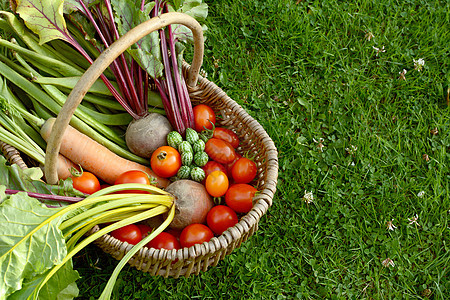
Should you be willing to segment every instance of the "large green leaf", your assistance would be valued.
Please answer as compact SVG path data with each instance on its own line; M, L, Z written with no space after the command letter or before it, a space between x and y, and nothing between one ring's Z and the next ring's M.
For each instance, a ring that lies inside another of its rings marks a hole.
M68 300L78 296L79 291L75 281L80 278L78 272L73 269L72 260L69 260L66 264L59 269L38 292L38 288L41 283L49 271L34 277L30 280L24 280L22 289L12 294L8 299L9 300L37 299L42 300Z
M30 234L35 228L48 218L55 214L59 209L46 207L36 199L29 197L26 193L22 192L6 198L0 205L0 244L0 295L7 296L20 289L21 289L24 279L30 280L34 277L45 272L49 269L63 260L67 253L65 242L62 233L58 228L63 218L57 218L45 225L34 233Z
M63 6L64 0L16 0L17 4L16 11L24 21L27 27L37 34L40 38L39 44L43 44L54 39L61 39L70 42L70 37L66 27L66 24L63 13Z

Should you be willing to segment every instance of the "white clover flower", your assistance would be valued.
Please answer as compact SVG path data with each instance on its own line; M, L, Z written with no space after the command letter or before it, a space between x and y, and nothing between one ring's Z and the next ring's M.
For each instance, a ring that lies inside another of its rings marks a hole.
M350 154L351 155L355 154L357 150L357 146L353 145L350 145L350 147L345 148L346 152Z
M398 78L406 81L406 77L405 76L407 72L407 71L408 70L404 69L400 72L399 73L400 77Z
M425 193L425 191L420 191L417 195L417 197L422 198L424 197Z
M313 141L318 145L316 146L319 150L319 152L322 152L324 147L326 146L323 144L324 140L323 138L320 138L317 140L313 138Z
M390 266L394 267L395 265L395 264L392 259L388 258L386 258L386 259L382 261L382 265L385 267L389 267Z
M373 48L376 52L376 56L378 56L380 52L381 53L386 52L385 48L383 45L382 48L378 48L374 46L372 46Z
M411 218L408 218L409 224L409 225L416 224L418 226L420 226L417 221L418 220L418 216L419 215L415 214L416 215Z
M415 70L416 70L420 72L425 64L425 63L424 59L421 58L417 60L413 59L414 65Z
M387 229L393 231L397 228L393 223L394 219L390 220L392 221L387 221L386 224Z
M374 38L374 34L372 32L368 32L365 34L365 38L369 41Z
M201 69L200 72L199 72L202 77L207 78L208 74L207 73L204 69Z
M305 193L303 197L303 200L308 204L312 203L314 200L314 196L312 192L313 191L307 192L305 189Z

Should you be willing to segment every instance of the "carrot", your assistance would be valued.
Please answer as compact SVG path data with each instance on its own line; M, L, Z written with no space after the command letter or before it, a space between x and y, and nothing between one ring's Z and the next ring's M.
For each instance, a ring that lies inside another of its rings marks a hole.
M161 188L165 188L169 184L169 180L158 176L148 167L126 159L119 156L97 142L70 126L68 126L63 136L61 144L60 153L76 164L80 164L84 169L93 173L101 179L109 184L113 184L118 176L127 171L132 170L140 170L145 172L150 176L155 178L157 186ZM49 118L41 128L40 133L44 140L48 141L54 123L56 118Z
M72 176L71 171L70 173L71 168L75 168L75 169L79 170L79 166L77 165L66 157L60 154L59 153L58 160L57 170L58 178L61 179L67 179L67 178Z

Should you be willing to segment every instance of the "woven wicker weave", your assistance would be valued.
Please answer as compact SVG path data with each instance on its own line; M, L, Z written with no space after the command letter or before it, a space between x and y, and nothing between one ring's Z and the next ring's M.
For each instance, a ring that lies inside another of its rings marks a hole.
M212 107L218 116L217 125L229 128L236 132L241 142L237 152L254 154L254 160L257 164L258 170L255 186L260 192L254 197L254 205L250 212L240 218L238 224L228 229L220 236L212 238L209 242L178 250L152 249L143 248L128 262L133 266L144 272L165 277L172 276L176 278L180 276L188 276L202 272L215 265L254 234L258 228L258 224L261 218L272 204L273 198L276 188L278 173L278 161L276 148L272 140L260 124L254 119L239 105L215 84L198 75L198 81L195 87L188 86L191 100L194 105L204 103ZM120 241L109 235L104 235L95 242L102 250L117 259L121 259L133 246ZM2 149L9 162L18 163L22 168L26 167L15 149L3 143ZM189 76L190 65L184 62L183 70L185 77ZM96 227L88 234L92 234L100 228Z

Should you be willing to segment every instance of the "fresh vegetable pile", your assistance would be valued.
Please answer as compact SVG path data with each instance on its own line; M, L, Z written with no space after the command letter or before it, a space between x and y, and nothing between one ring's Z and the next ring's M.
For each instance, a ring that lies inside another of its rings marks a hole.
M240 153L240 139L232 129L216 126L216 115L212 108L204 104L192 106L180 67L184 47L180 42L190 40L189 30L181 26L169 26L147 36L120 56L89 90L82 105L77 107L70 126L64 133L57 166L59 181L56 185L46 184L41 168L45 163L46 144L51 135L56 116L79 78L99 54L134 26L151 18L172 11L182 11L202 21L206 16L206 5L199 1L142 1L139 6L129 1L87 1L75 0L55 2L30 0L11 2L11 11L0 11L0 27L9 39L0 39L0 95L0 140L13 146L37 164L26 171L9 164L0 155L0 222L6 230L0 234L0 296L21 299L56 298L63 299L76 297L78 273L73 269L71 258L88 244L106 234L133 246L118 264L100 298L108 300L120 269L143 247L172 250L207 242L238 223L239 219L251 210L257 189L252 185L257 175L257 164L245 153Z

